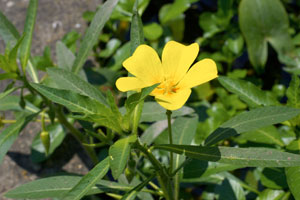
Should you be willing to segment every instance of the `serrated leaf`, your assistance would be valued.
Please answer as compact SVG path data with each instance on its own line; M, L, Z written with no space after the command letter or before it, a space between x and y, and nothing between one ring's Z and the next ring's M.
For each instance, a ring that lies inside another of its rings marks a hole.
M112 145L109 149L109 162L112 172L114 179L118 179L118 178L123 172L126 166L127 162L130 152L131 148L131 144L137 139L135 135L133 135L119 140Z
M32 40L33 33L35 24L37 11L38 5L38 0L30 0L29 5L27 10L27 14L25 23L24 28L24 38L21 44L20 49L20 54L21 64L24 71L26 67L28 60L30 56L30 52Z
M56 83L60 90L61 89L70 90L80 94L83 95L87 96L95 100L96 100L105 105L107 105L106 99L105 98L99 89L95 88L94 86L83 80L78 76L71 72L64 69L54 68L48 68L47 71L52 79L55 80Z
M80 46L78 54L76 58L72 67L72 71L76 73L78 73L82 67L87 57L89 52L93 47L97 41L100 33L103 28L105 24L108 20L114 8L118 2L118 0L109 0L104 3L96 13L86 33Z
M276 101L276 97L274 97L270 94L264 91L263 91L250 82L242 80L236 79L231 78L223 76L218 76L218 81L228 90L233 93L238 95L241 99L242 100L252 107L264 106L268 106L280 104Z
M263 107L248 111L246 111L232 118L223 124L211 134L208 137L205 141L205 145L208 146L216 143L222 140L230 137L244 132L251 131L267 126L288 120L296 116L300 113L300 109L294 109L289 107L277 106L270 106L266 107Z
M64 195L63 200L78 200L82 198L85 194L87 194L90 189L95 185L98 180L105 176L109 169L109 160L110 159L106 158L99 163L82 178L69 192Z
M4 157L7 152L11 146L17 138L19 134L22 130L27 124L29 122L33 119L32 118L36 116L36 114L31 114L31 115L24 113L20 116L18 117L15 123L11 125L1 132L0 137L0 164L1 164Z
M287 153L276 150L264 148L246 148L224 147L206 147L187 145L172 145L164 144L162 145L156 145L155 148L170 151L175 153L182 154L195 159L225 163L229 164L246 166L251 167L285 167L300 166L300 156L296 154Z

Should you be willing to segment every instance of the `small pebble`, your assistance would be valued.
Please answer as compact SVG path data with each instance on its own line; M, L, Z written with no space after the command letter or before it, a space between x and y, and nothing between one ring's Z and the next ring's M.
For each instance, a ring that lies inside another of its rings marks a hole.
M81 24L77 23L75 24L75 28L80 28L81 26Z
M13 6L14 6L15 3L11 1L8 1L6 4L7 7L9 8Z

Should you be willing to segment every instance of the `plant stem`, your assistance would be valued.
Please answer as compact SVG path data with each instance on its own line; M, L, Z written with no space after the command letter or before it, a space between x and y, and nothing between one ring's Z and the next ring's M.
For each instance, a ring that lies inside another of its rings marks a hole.
M172 112L169 110L166 111L166 112L168 123L168 128L169 138L169 142L172 146L173 143L172 132L171 122L171 118ZM174 153L170 152L170 173L174 172L173 171L173 154Z
M134 147L142 152L149 160L152 164L157 174L160 185L164 194L165 199L168 200L174 200L173 184L172 181L171 177L169 176L167 171L161 164L154 156L150 150L150 149L142 145L141 144L139 140L138 139L135 143Z
M56 109L57 116L61 124L63 124L68 130L69 128L70 133L82 144L83 143L87 143L87 142L84 137L83 134L74 127L73 126L73 125L69 123L62 112L61 106ZM93 148L83 145L82 145L84 149L90 157L94 164L96 165L99 161L97 156Z

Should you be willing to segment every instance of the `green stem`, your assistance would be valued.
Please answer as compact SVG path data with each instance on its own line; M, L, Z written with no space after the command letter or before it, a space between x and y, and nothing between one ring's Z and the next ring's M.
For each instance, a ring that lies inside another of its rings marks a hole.
M83 143L87 143L87 141L85 139L83 134L74 127L73 126L73 125L68 122L63 113L61 109L61 107L60 107L58 108L57 109L57 116L61 124L63 124L70 132L81 144ZM99 161L97 156L93 148L86 146L83 145L84 150L85 150L90 157L94 164L96 165Z
M150 149L142 145L141 144L139 140L138 139L135 143L134 147L142 152L149 160L152 164L157 174L159 183L160 183L164 196L166 200L174 200L174 197L172 180L169 176L167 171L161 164L154 156L150 150Z
M168 128L169 138L169 142L172 146L173 143L172 132L171 122L171 118L172 112L169 110L167 110L166 113L168 121ZM173 154L174 153L170 152L170 173L174 172L173 171Z

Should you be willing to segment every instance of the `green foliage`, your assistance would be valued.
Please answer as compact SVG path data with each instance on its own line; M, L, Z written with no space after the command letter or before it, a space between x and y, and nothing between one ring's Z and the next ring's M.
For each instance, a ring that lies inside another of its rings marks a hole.
M264 0L223 0L213 1L175 0L171 2L143 0L107 0L94 11L88 11L83 16L90 24L83 37L74 30L68 33L56 43L54 60L51 48L45 47L42 55L30 54L37 12L38 0L30 0L22 37L11 22L0 11L0 36L6 45L5 52L0 54L0 68L5 71L0 74L0 81L11 81L0 94L0 126L3 130L0 135L0 163L25 126L31 121L43 124L31 144L31 160L42 167L50 159L55 159L57 149L65 143L66 134L71 134L78 140L95 165L85 176L73 175L48 177L24 184L6 193L5 197L24 199L99 199L175 199L214 199L218 200L237 199L300 199L299 187L300 145L299 117L300 99L299 59L300 55L300 23L297 17L300 4L294 1ZM217 63L218 79L194 88L191 96L183 107L172 112L171 126L169 128L165 109L153 101L152 92L160 83L125 94L118 91L115 86L116 79L127 75L121 64L142 44L150 45L161 56L165 42L175 40L186 45L196 42L201 46L196 62L209 57ZM92 56L92 64L85 65L87 58ZM5 116L7 111L11 112L11 119Z

